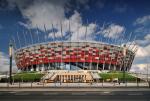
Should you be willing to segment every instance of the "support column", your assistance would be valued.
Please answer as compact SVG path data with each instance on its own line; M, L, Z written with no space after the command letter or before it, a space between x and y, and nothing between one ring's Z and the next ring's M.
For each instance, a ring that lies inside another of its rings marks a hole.
M30 71L30 69L31 68L27 67L27 70Z
M30 71L34 71L33 66L32 64Z
M98 62L97 64L97 71L98 69Z
M68 79L68 75L66 75L66 83Z
M90 71L92 67L92 61L90 64Z
M122 67L120 63L120 72Z
M44 63L41 68L41 71L44 71Z
M39 65L36 65L36 71L39 71Z
M62 75L60 75L60 80L62 84L63 79L62 81Z
M64 75L62 75L62 80L64 83Z
M26 71L28 71L28 67L24 67L26 68Z
M104 69L104 62L103 64L103 71Z
M114 65L114 72L116 69L116 65Z
M75 75L73 75L73 83L74 81Z
M111 63L110 65L109 63L109 71L110 69Z
M17 69L19 70L16 72L20 73L21 71L21 69Z

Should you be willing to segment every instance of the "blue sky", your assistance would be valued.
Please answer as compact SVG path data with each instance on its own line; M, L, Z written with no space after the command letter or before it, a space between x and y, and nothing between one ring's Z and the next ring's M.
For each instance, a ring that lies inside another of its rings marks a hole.
M122 38L129 39L130 33L132 32L131 38L128 42L133 41L134 37L137 36L136 41L138 48L137 54L132 68L137 71L143 69L148 60L150 53L150 9L149 4L150 6L150 0L0 0L0 57L1 61L0 64L2 69L7 67L8 57L8 45L9 41L13 36L19 49L19 42L17 36L17 31L21 42L21 47L32 43L30 32L31 31L33 39L33 43L38 43L44 41L51 41L53 36L52 33L52 23L56 31L56 36L58 41L60 38L60 22L62 23L64 40L70 40L67 33L68 29L68 23L70 20L71 30L72 35L70 39L74 41L78 39L83 40L84 38L85 29L87 28L87 39L93 41L98 41L98 38L101 37L105 40L105 39L119 40ZM79 32L79 36L77 39L77 29ZM40 39L38 42L37 36L39 35ZM44 26L46 26L47 31L45 32ZM23 35L25 35L26 39L26 44L25 39ZM38 31L38 35L37 34Z

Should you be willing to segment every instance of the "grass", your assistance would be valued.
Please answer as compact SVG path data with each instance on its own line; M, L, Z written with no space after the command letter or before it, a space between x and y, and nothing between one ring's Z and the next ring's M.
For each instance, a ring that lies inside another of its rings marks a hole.
M45 74L34 72L21 72L23 73L18 73L13 76L14 82L19 82L20 81L27 82L31 82L40 81L41 77Z
M118 80L122 81L123 79L123 72L118 72L114 71L116 72L112 71L114 72L102 73L98 74L101 75L99 76L103 78L102 79L106 81L108 79L113 80L114 78L118 78ZM126 72L125 73L125 79L128 81L136 81L136 78L132 76Z
M14 82L23 82L21 81L26 82L38 82L42 79L41 78L44 74L36 72L20 72L22 73L18 73L13 76ZM118 78L121 82L123 79L123 72L115 71L110 71L112 72L105 73L101 73L99 74L101 78L105 81L107 81L108 78L111 82L114 78ZM128 82L135 82L137 78L136 78L132 76L126 72L125 75L125 77ZM8 80L3 80L4 82Z

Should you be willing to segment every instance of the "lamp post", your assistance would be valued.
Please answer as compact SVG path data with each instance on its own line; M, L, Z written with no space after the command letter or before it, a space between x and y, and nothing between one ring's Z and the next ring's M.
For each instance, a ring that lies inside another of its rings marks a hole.
M147 61L147 70L146 71L147 71L147 82L148 82L148 87L150 88L150 81L149 81L149 65L148 65L148 61ZM148 60L148 59L147 59Z
M123 83L125 83L125 67L126 69L125 65L126 55L126 49L127 51L126 46L125 44L123 47L123 57L124 55L123 60Z
M12 86L12 48L13 46L11 41L10 39L9 48L9 55L10 61L9 74L9 82Z

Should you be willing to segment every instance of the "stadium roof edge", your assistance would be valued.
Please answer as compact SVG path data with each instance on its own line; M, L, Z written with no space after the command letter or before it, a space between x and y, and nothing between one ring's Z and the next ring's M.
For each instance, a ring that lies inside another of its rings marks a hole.
M70 41L52 41L48 42L43 42L29 45L16 49L15 52L19 51L19 50L27 48L38 45L42 45L50 43L56 43L61 42L59 43L64 42L68 42L69 44ZM123 47L120 45L118 45L106 43L102 42L94 41L88 41L82 40L84 41L80 40L82 41L72 41L70 42L83 42L94 43L107 45L111 45L119 47Z

